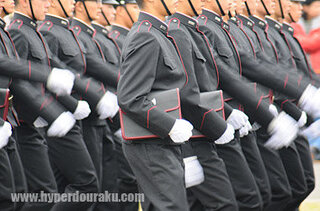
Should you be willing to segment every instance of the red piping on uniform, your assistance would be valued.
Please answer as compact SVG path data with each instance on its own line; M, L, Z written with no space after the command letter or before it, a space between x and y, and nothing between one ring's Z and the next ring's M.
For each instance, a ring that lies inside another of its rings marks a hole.
M280 108L283 109L283 105L290 100L287 99L285 100L281 103L281 104Z
M28 60L29 66L28 64L29 68L29 80L31 77L31 62L32 61Z
M85 92L86 94L90 85L91 79L89 79L87 83Z
M287 73L284 83L284 87L285 89L289 78L288 74Z
M203 116L200 128L201 131L204 123L205 116L209 113L215 109L210 109L210 110L204 113Z
M150 108L147 112L147 128L149 128L149 112L158 106L154 106Z
M150 25L148 29L148 33L149 32L152 26L151 22L147 21L149 20L145 20L141 22L138 28L137 32L141 31L140 30L141 25L145 22L148 22Z
M207 16L203 15L200 15L197 19L197 20L202 17L206 18L205 19L204 25L205 24L206 25L207 24L207 20L208 20Z
M110 38L112 34L116 33L115 39L116 39L120 36L120 32L116 30L111 31L109 34L110 34Z
M19 20L20 21L21 21L20 25L18 27L19 30L23 24L23 21L19 19L15 19L9 26L9 30L11 28L13 24Z
M172 36L169 35L169 29L168 30L167 33L167 37L171 38L173 40L174 44L179 56L181 62L185 73L186 75L186 81L184 85L184 88L188 83L188 74L185 67L183 60L181 56L181 54L175 40ZM180 20L176 19L177 18L173 18L169 21L168 26L168 28L171 26L170 25L171 21L174 19L178 20L178 26L180 26Z

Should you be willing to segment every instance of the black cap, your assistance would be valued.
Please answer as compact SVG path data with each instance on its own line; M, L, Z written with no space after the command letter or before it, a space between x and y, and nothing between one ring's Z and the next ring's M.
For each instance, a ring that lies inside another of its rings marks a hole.
M138 3L134 0L117 0L119 3L119 5L132 4L136 4Z
M309 5L316 1L319 1L317 0L306 0L302 3L305 5Z
M102 0L102 4L106 4L115 5L119 5L119 2L116 0Z

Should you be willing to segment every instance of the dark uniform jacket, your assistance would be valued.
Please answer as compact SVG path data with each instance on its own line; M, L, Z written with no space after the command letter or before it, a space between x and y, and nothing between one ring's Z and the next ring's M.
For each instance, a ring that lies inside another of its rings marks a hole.
M126 37L129 32L129 29L123 27L118 25L113 25L112 24L111 29L108 35L110 39L112 39L118 46L120 50L122 49L123 45L124 42Z
M54 16L47 15L45 21L39 26L39 30L47 42L51 52L56 56L69 67L76 71L76 73L86 82L85 90L82 91L81 99L83 98L88 101L93 111L96 107L97 103L98 103L102 96L101 89L101 84L97 81L90 77L86 77L85 74L87 70L86 59L86 52L84 47L81 41L77 39L77 38L73 31L69 29L69 25L68 20Z
M293 58L295 62L297 70L301 73L310 78L311 82L318 87L319 87L320 79L318 75L314 72L306 56L306 55L299 42L294 36L294 30L289 24L285 23L283 23L282 28L282 32L281 34L292 53Z
M162 142L169 143L174 143L167 137L175 122L175 119L159 109L151 101L146 99L150 92L178 88L180 89L181 100L183 109L191 109L189 112L193 111L193 117L184 117L192 122L197 129L201 129L202 132L210 138L217 139L223 134L226 129L226 124L223 119L209 109L203 108L197 104L200 103L199 94L199 90L197 86L189 86L189 83L195 83L195 76L190 76L182 64L174 46L167 35L168 31L167 24L147 13L141 12L138 20L133 26L128 34L122 50L121 65L121 74L118 86L118 98L121 109L134 119L137 123L163 138ZM200 122L189 120L192 118L202 119L203 123L201 128L201 124L196 124ZM190 102L194 104L189 107L183 103ZM186 93L183 89L187 87ZM216 128L213 131L212 127ZM189 87L193 88L192 91Z
M197 68L194 70L198 75L206 71L211 74L211 80L214 80L214 73L216 76L216 85L230 96L247 106L253 116L260 116L259 121L262 125L266 126L270 123L273 117L270 113L269 119L267 110L268 106L263 103L259 103L259 98L257 98L253 90L245 83L241 80L237 73L235 73L229 70L230 66L223 61L218 55L213 55L213 53L209 41L202 31L199 30L197 20L184 15L180 13L175 13L171 19L171 23L176 23L176 28L186 32L186 36L175 36L175 39L179 39L182 41L177 41L177 45L182 49L186 42L182 40L187 39L193 45L193 49L197 49L193 53L197 51L198 57L201 55L206 68ZM188 62L189 57L181 57L184 61L186 67L193 65ZM264 118L259 114L260 112L264 114ZM198 80L199 84L204 82ZM197 62L198 59L194 61Z
M264 53L264 49L257 33L254 29L254 23L247 17L238 15L240 16L229 19L230 33L235 42L241 59L242 69L242 74L250 79L263 85L275 91L283 94L277 94L275 101L279 107L283 109L297 120L300 118L301 114L300 110L283 95L285 95L296 98L300 97L303 91L303 88L297 89L296 78L290 78L289 74L283 71L279 72L279 68L273 60L273 64ZM273 74L276 70L279 74Z
M71 22L71 28L80 41L82 42L86 51L86 61L87 63L86 74L105 84L108 90L110 86L115 90L117 86L119 66L110 63L105 61L105 57L101 47L99 43L93 38L96 32L93 27L89 26L81 21L75 18L73 18Z

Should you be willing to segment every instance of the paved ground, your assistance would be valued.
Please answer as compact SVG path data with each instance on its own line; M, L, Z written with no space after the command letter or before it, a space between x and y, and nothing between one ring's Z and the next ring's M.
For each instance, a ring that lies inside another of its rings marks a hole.
M303 203L301 206L300 211L320 211L320 161L315 161L314 166L314 168L316 176L316 187L315 189L310 195Z

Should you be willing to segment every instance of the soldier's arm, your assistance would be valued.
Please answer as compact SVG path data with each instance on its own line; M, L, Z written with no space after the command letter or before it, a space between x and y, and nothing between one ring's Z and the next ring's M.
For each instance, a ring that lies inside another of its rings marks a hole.
M174 124L176 119L172 117L165 112L157 108L151 101L146 98L152 89L154 81L156 77L158 61L160 54L160 47L158 41L147 32L137 32L132 39L127 49L124 49L123 56L123 60L121 66L121 74L117 90L119 106L120 106L122 110L139 124L149 130L153 133L163 138L167 136Z

